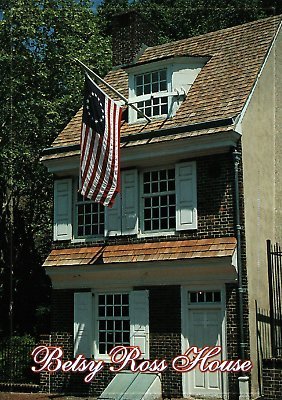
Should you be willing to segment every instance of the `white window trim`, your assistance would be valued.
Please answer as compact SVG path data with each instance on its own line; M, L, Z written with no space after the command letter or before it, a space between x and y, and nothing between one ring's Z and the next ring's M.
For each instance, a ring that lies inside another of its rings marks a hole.
M93 325L93 332L92 336L93 348L94 359L97 360L97 359L105 361L108 364L111 360L110 355L106 354L99 353L99 341L98 318L98 296L102 294L126 294L130 295L130 292L134 291L133 290L133 288L124 289L124 288L120 290L116 289L114 290L92 291L92 308L94 312ZM129 299L129 309L130 307L130 297ZM129 317L130 326L131 322ZM131 336L130 338L130 344L131 342ZM97 317L94 316L97 315Z
M130 332L130 345L134 344L133 343L133 337L131 336L132 332L132 321L130 316L131 314L131 306L132 308L130 297L134 291L133 287L124 288L120 289L116 288L107 289L98 291L94 289L91 290L92 296L92 341L91 350L95 360L99 359L109 364L111 360L108 354L100 354L98 345L99 341L98 320L98 294L129 294L129 310ZM148 321L147 330L147 334L150 335L149 330L149 319ZM149 303L148 305L148 314L149 312Z
M171 95L172 91L172 75L173 71L172 64L163 63L159 63L158 65L155 64L154 66L150 65L140 67L133 71L129 73L128 81L129 93L129 103L138 103L136 102L147 100L152 97L168 97L168 114L163 114L149 117L153 120L162 119L171 115L172 107L173 103L173 99ZM136 96L135 91L135 76L138 75L162 70L166 68L167 74L167 91L156 92L146 95ZM144 118L137 118L137 112L132 107L128 107L128 119L129 123L143 123L148 121Z

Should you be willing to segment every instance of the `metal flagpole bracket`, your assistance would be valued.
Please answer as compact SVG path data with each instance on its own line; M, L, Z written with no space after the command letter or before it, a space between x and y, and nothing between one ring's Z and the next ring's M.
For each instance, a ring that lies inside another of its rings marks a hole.
M131 107L137 112L141 115L149 122L151 122L151 119L142 111L136 107L133 103L129 103L125 96L123 96L120 92L115 89L108 83L102 78L97 74L89 68L86 65L76 58L74 58L74 61L78 63L81 67L91 75L97 79L102 83L110 90L123 100L125 103L127 105Z

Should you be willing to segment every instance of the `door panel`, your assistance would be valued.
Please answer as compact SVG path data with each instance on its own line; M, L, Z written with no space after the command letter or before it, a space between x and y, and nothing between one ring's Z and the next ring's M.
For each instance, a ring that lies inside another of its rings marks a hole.
M187 336L187 342L189 347L194 346L201 348L207 346L222 346L222 314L220 309L188 309ZM186 381L188 385L186 392L192 395L218 396L220 397L222 393L222 375L218 372L201 372L198 367L187 373L188 377ZM221 359L221 353L218 356L212 359Z

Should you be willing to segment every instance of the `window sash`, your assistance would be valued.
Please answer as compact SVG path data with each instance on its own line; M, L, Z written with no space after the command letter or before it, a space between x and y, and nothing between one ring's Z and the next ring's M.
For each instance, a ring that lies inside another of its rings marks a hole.
M107 355L112 348L117 345L130 345L130 313L129 309L130 305L129 295L128 291L115 293L101 293L97 294L96 312L97 314L97 332L96 343L98 354L103 356ZM120 315L107 315L109 310L112 306L112 314L114 314L115 307L120 307ZM112 301L108 304L108 297L112 296ZM126 315L123 315L123 308L127 309ZM103 308L105 312L104 315L100 315ZM120 301L117 303L118 296L120 297ZM104 302L102 302L102 295L104 298ZM127 295L127 299L123 297Z
M74 194L75 203L74 204L74 231L75 233L74 237L78 239L88 238L95 237L103 237L105 229L105 212L104 207L97 203L91 200L87 199L83 200L82 196L78 193L78 179L75 186L77 189ZM84 211L79 214L79 208L83 207ZM79 233L80 226L82 228L82 232L80 235ZM79 216L82 222L79 222ZM93 208L96 210L93 212ZM89 230L89 233L86 232Z
M161 168L142 171L141 188L142 197L141 197L142 233L146 234L159 232L174 231L176 224L176 199L175 176L175 169L171 167L159 167ZM149 179L146 183L143 176L147 173L151 173ZM168 191L169 182L174 182L174 189ZM166 178L161 177L161 171L166 171ZM144 192L145 185L149 185L149 192ZM167 189L165 190L161 190L161 184L164 183ZM152 172L157 172L157 178L153 178ZM158 186L158 190L154 191L153 186ZM172 170L174 173L172 178L169 174ZM152 199L149 203L148 199Z
M134 80L134 91L135 97L130 101L133 103L137 103L137 107L146 115L150 117L168 115L169 108L168 85L168 76L167 69L160 70L149 72L143 74L135 75ZM137 112L136 118L137 120L143 118Z
M136 96L146 95L154 93L165 92L168 88L167 69L158 70L149 72L135 75L134 83L135 91Z

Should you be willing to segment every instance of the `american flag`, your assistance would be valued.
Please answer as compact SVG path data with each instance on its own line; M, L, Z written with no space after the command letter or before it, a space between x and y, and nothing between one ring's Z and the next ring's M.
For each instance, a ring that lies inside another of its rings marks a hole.
M120 148L120 129L122 109L102 91L90 77L86 73L85 82L85 88L81 135L80 179L80 191L83 196L96 202L111 207L119 190L120 178L119 152Z

